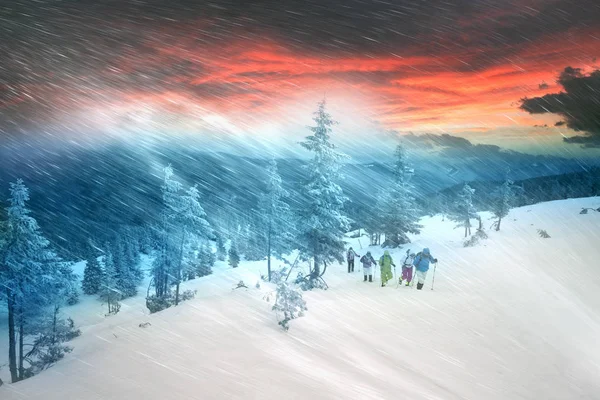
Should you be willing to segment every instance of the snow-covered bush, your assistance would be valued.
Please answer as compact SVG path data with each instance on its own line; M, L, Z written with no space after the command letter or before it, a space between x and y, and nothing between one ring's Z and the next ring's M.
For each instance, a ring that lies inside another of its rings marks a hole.
M53 312L48 318L44 319L34 328L37 333L29 350L25 355L24 360L29 364L24 373L24 378L30 377L50 367L63 358L65 354L70 353L73 348L63 344L81 335L81 331L75 328L73 319L69 318L66 321L60 318L60 311L59 307L55 307Z
M271 272L271 282L277 284L285 280L287 276L288 272L288 268L285 266ZM268 276L266 276L262 275L261 277L264 281L268 281Z
M296 289L284 282L280 282L277 287L275 303L272 308L274 311L283 313L283 318L279 320L278 324L287 332L289 329L289 321L298 317L302 317L307 309L305 300L303 300L301 291Z
M320 289L327 290L328 286L322 278L321 276L316 276L314 270L312 274L305 275L301 272L298 273L295 283L304 291L315 289Z
M146 298L146 305L150 312L151 313L155 313L171 307L176 305L176 293L172 290L167 293L167 296L161 296L151 295ZM189 300L194 298L197 292L196 290L185 290L179 294L179 302Z
M463 246L466 247L473 247L477 245L480 241L488 238L488 236L483 229L478 229L474 235L473 235L468 239L464 241Z
M543 238L549 238L551 237L547 232L546 230L538 229L537 231L540 237Z

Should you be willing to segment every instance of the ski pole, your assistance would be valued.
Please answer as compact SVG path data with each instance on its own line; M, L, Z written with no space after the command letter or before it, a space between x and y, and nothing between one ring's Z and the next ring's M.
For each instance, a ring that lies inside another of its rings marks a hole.
M399 282L398 278L399 279L396 272L396 267L394 264L394 276L397 282L397 284L396 288L400 287L399 286Z
M434 270L432 284L431 290L433 291L434 290L435 274L437 265L437 261L434 265Z

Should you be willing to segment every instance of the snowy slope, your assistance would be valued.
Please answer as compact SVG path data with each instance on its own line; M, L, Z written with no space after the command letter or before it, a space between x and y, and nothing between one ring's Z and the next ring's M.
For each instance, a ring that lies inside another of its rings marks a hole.
M87 302L68 310L82 327L83 335L72 342L75 350L56 366L32 379L0 388L0 399L281 399L600 399L600 345L600 276L599 255L600 213L579 214L581 207L600 207L600 197L552 202L513 210L498 232L489 232L491 238L475 248L462 248L461 232L439 217L424 219L425 231L409 246L416 251L427 245L439 260L434 291L430 290L432 270L424 291L411 288L362 283L362 273L345 274L345 266L332 266L325 276L331 289L304 294L309 309L305 317L292 321L288 334L280 330L270 304L262 298L273 288L264 283L259 291L254 286L265 263L246 263L234 271L223 266L213 275L187 284L198 289L198 297L175 308L149 316L142 297L125 301L119 315L103 319L99 303ZM350 242L362 256L367 238ZM545 228L552 238L540 239L535 230ZM231 289L242 278L251 289ZM398 266L404 248L394 252ZM383 250L374 246L370 249L377 258ZM151 322L147 328L138 327L143 322Z

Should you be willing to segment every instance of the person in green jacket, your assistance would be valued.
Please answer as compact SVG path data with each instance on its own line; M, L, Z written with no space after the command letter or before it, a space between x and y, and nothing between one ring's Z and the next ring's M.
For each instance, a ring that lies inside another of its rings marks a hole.
M381 286L384 287L388 281L393 279L392 268L395 265L389 251L386 250L381 258L380 257L379 263L380 267L382 284Z

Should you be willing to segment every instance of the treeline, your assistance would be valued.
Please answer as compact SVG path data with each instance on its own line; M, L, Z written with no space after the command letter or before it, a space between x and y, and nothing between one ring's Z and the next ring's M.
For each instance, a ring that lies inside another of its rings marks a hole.
M592 168L587 171L550 176L539 177L514 182L517 189L515 195L514 206L519 207L547 201L560 200L571 198L591 197L600 195L600 168ZM474 189L477 194L473 199L474 206L477 210L486 211L492 210L495 199L493 192L502 182L477 181L469 182L469 186ZM441 191L437 194L428 198L423 198L422 207L430 214L443 213L452 199L456 197L464 185L457 185Z

